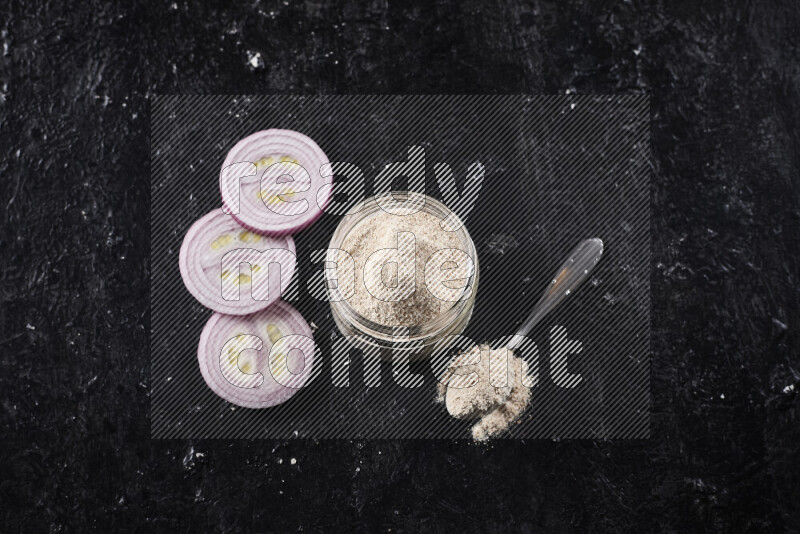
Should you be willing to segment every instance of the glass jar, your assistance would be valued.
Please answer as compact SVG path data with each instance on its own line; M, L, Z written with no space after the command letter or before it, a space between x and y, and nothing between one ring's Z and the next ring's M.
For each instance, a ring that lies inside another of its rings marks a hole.
M425 195L407 192L394 192L380 197L372 197L362 202L344 216L333 235L326 258L326 267L324 271L325 284L334 320L341 333L354 345L368 352L379 350L382 355L386 355L386 351L406 353L410 356L427 356L438 341L447 336L462 334L472 314L478 287L479 271L477 251L467 230L455 214L439 201ZM473 268L458 300L451 302L445 310L426 323L402 328L376 323L360 314L345 300L333 300L332 286L338 277L335 268L326 268L336 264L337 249L341 249L345 239L351 230L386 206L393 203L397 206L422 204L421 210L441 220L449 219L457 225L456 233L462 248L472 260Z

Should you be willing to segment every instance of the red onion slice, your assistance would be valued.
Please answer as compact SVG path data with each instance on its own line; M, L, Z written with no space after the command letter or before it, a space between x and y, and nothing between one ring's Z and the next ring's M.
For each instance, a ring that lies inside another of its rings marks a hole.
M297 310L284 301L280 300L267 309L248 316L233 316L216 313L209 319L201 335L198 351L198 361L203 378L215 394L227 401L245 408L265 408L283 403L308 383L315 375L315 346L310 327Z
M329 164L328 159L318 145L309 137L291 130L271 129L255 133L239 141L227 154L220 173L220 190L225 211L231 214L242 225L257 232L268 235L279 236L294 233L310 225L320 217L331 198L332 188L327 186L320 172L322 167Z
M243 315L253 313L263 309L279 299L290 283L296 267L296 250L292 236L274 237L260 235L240 226L231 216L218 209L209 213L194 223L185 236L180 252L179 263L183 281L190 293L203 305L217 312L235 315Z

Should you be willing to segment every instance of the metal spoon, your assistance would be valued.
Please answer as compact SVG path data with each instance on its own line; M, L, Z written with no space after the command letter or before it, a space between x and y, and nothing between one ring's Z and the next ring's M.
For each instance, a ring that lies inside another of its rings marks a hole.
M513 349L519 346L527 335L538 322L568 296L578 288L598 262L603 252L603 241L597 238L593 238L582 241L573 249L528 317L507 345L507 349Z
M505 347L509 349L514 349L522 343L526 336L539 321L573 292L578 288L598 262L603 252L603 242L597 238L592 238L581 242L573 249L528 317ZM450 377L454 372L452 367L448 367L443 376L438 391L439 398L444 399L447 392ZM498 406L490 407L490 411ZM471 412L472 415L480 412ZM510 389L506 396L510 395Z

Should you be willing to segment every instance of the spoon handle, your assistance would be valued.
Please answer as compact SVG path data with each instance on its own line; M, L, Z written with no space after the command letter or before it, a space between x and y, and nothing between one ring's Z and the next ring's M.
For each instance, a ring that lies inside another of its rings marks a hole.
M538 322L569 295L578 288L598 262L603 252L603 241L597 238L581 241L572 251L559 269L548 287L528 317L508 344L506 348L513 349L520 345L525 337Z

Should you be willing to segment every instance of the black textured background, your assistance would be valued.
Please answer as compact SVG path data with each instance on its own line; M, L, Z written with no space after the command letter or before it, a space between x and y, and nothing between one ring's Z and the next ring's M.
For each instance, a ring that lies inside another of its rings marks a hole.
M759 2L576 2L477 3L440 0L426 5L378 2L367 5L251 1L234 9L176 3L12 2L0 4L0 171L3 203L0 359L0 530L4 532L157 531L309 532L352 523L355 531L662 531L779 532L800 530L798 303L800 61L800 9L794 0ZM148 271L149 99L161 93L564 93L651 93L653 165L653 287L652 439L638 442L499 442L484 448L461 442L153 441L149 439Z

